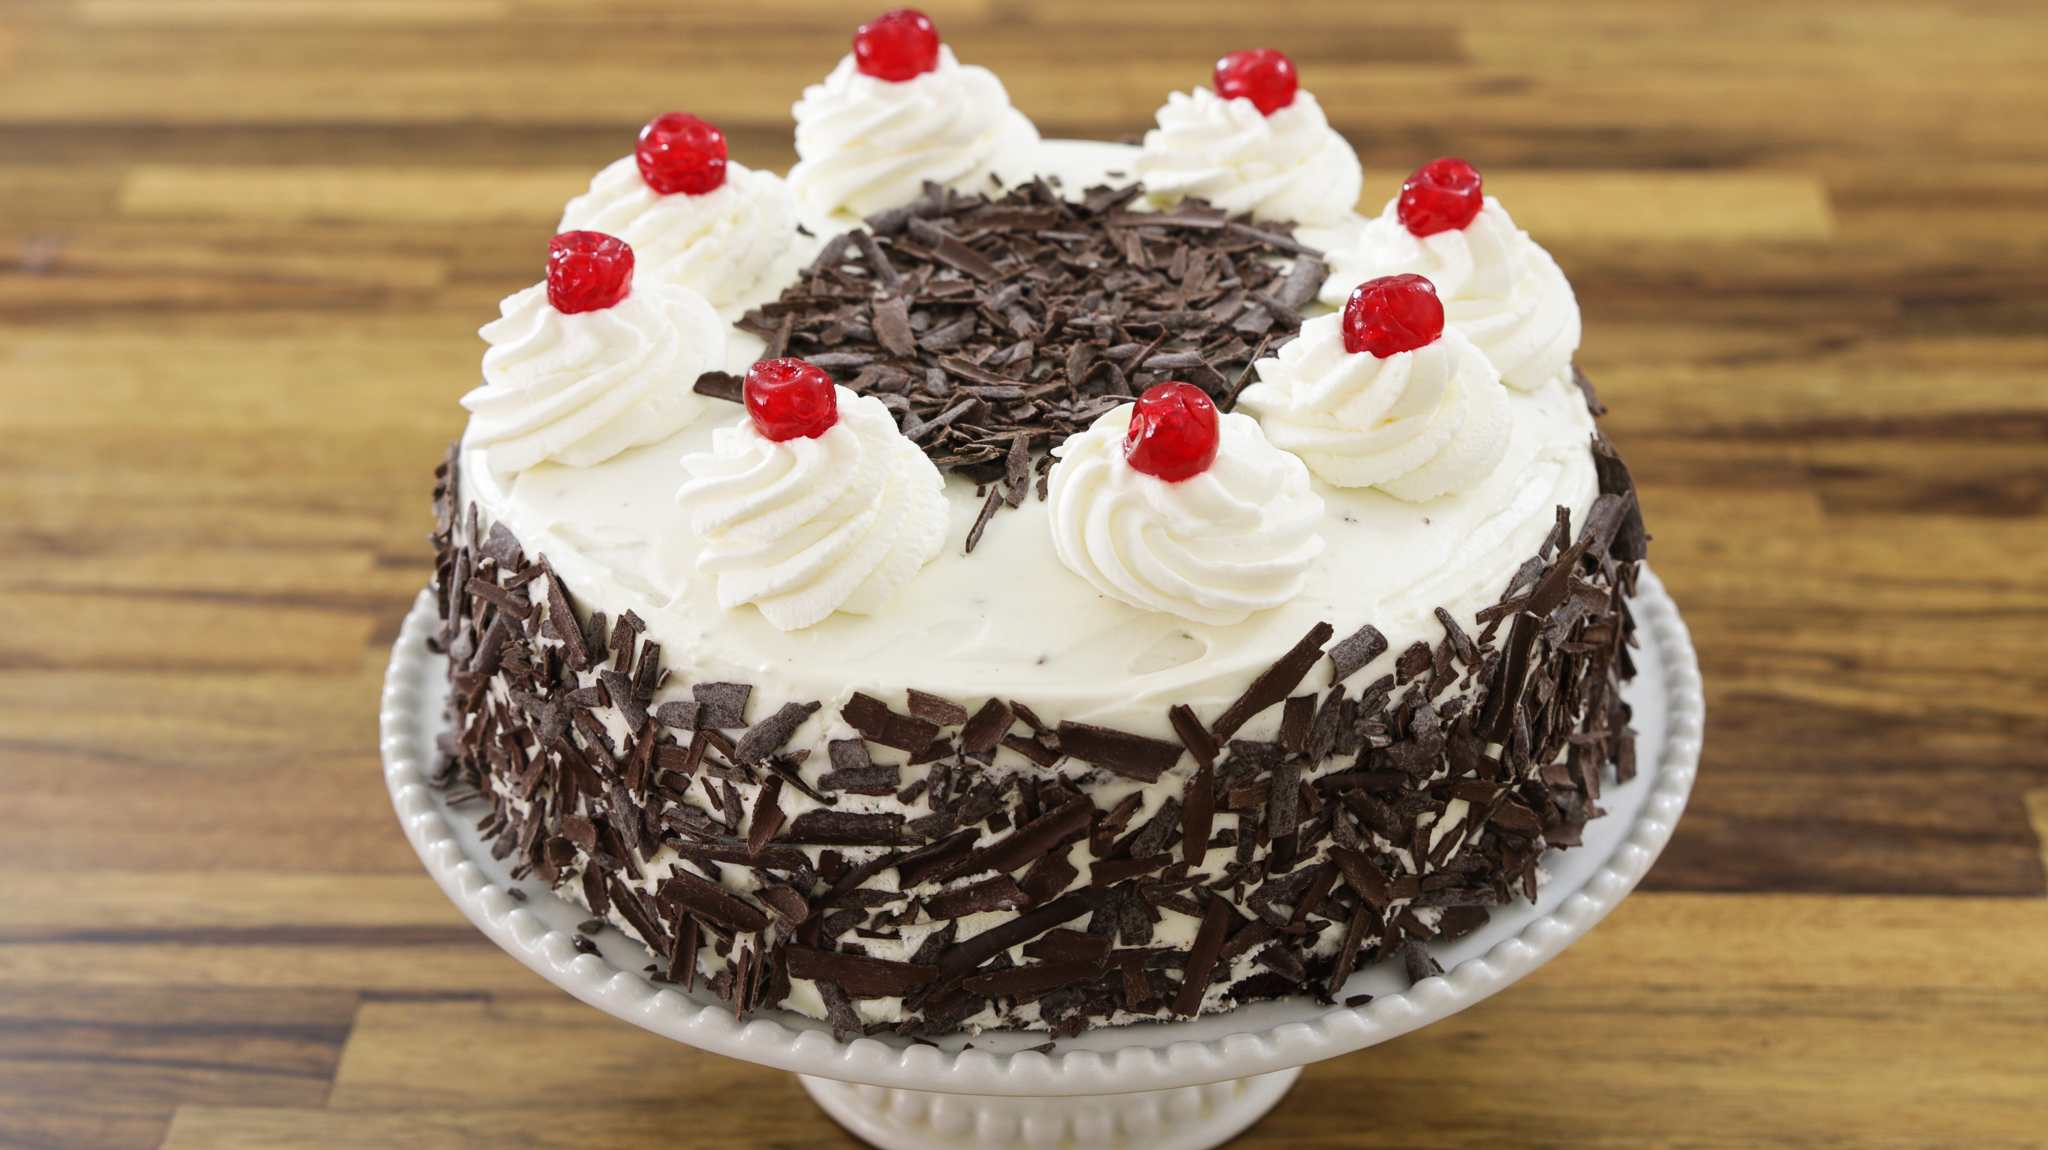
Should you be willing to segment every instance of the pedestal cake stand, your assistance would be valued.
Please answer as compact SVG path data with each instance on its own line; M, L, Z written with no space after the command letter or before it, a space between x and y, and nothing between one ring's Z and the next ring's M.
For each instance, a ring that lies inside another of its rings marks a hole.
M1684 622L1659 580L1645 567L1632 605L1641 637L1637 677L1624 691L1634 710L1641 770L1632 783L1603 790L1604 817L1587 824L1583 847L1544 856L1549 878L1536 901L1496 908L1489 924L1463 939L1430 948L1447 973L1409 985L1400 963L1384 963L1353 975L1345 994L1375 996L1361 1007L1322 1006L1305 997L1247 1005L1227 1014L1090 1031L1039 1053L1044 1033L955 1035L928 1046L884 1036L839 1043L824 1023L782 1010L761 1011L742 1021L704 988L690 995L647 979L648 950L614 929L596 936L597 956L574 947L575 928L588 912L528 881L523 903L506 893L515 883L474 831L481 809L455 814L427 781L442 720L446 662L424 646L438 622L430 596L423 592L405 621L386 676L380 715L381 748L390 796L410 842L442 889L483 933L529 968L588 1004L646 1029L708 1051L796 1073L816 1103L846 1128L882 1150L1056 1150L1207 1150L1245 1130L1284 1097L1304 1065L1383 1042L1458 1012L1507 986L1555 956L1605 916L1635 887L1670 837L1690 793L1700 754L1704 707L1696 659Z

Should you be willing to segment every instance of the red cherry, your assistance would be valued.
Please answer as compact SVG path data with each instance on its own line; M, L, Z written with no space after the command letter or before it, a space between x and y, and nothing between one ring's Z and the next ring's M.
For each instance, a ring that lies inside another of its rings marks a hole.
M572 231L559 234L551 240L547 268L547 292L550 303L561 313L572 314L610 308L629 295L634 267L634 255L627 242L600 232Z
M1348 299L1342 315L1341 328L1345 350L1353 354L1368 352L1381 359L1432 344L1442 335L1446 313L1432 283L1422 275L1404 274L1371 280L1356 287Z
M1273 48L1234 52L1221 58L1215 66L1214 81L1217 93L1226 99L1248 97L1263 115L1269 115L1292 104L1298 91L1298 80L1295 67L1288 57Z
M1447 157L1434 160L1417 169L1402 186L1397 205L1397 215L1401 223L1417 237L1466 228L1483 207L1482 180L1476 169L1461 159Z
M796 357L757 362L749 368L743 388L744 405L758 432L770 440L780 442L799 437L818 438L835 425L838 413L834 381L825 370Z
M932 22L923 12L910 8L897 8L889 11L858 27L853 43L856 66L861 73L886 81L903 82L937 68L941 40Z
M1137 400L1124 443L1125 459L1136 470L1169 482L1179 482L1204 472L1216 459L1220 438L1219 417L1211 397L1191 384L1176 381L1153 385Z
M728 146L721 130L691 114L670 111L648 122L639 133L635 156L641 175L650 188L661 194L706 194L725 184Z

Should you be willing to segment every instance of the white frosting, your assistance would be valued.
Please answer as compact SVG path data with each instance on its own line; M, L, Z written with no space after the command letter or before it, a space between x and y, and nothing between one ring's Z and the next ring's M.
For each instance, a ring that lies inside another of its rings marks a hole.
M694 289L716 307L728 305L757 284L794 241L797 221L794 197L781 177L728 162L724 184L705 194L660 194L647 185L633 156L610 163L591 180L590 191L569 201L556 231L591 230L624 239L634 251L636 283L670 283Z
M1594 426L1578 390L1555 379L1529 392L1509 391L1511 434L1502 464L1471 490L1415 505L1373 488L1338 488L1310 478L1325 507L1317 530L1326 544L1294 599L1228 627L1130 606L1073 576L1049 542L1051 505L1033 497L994 516L972 555L963 546L983 502L972 483L953 476L944 482L949 518L945 545L908 588L871 617L836 613L803 630L779 632L756 609L722 610L715 580L695 571L702 544L674 496L682 455L713 450L713 433L740 416L724 402L665 443L629 451L586 471L545 463L512 476L492 475L474 452L466 454L460 479L486 524L503 521L532 553L545 553L572 595L614 615L630 608L644 619L677 683L740 681L756 687L750 713L769 714L786 702L822 701L825 707L791 739L822 766L827 738L848 737L837 711L856 689L903 705L904 689L942 690L972 708L991 696L1024 701L1045 720L1084 722L1171 739L1167 708L1182 703L1211 720L1316 623L1327 621L1345 634L1370 621L1388 638L1391 653L1353 683L1375 679L1413 641L1437 642L1444 633L1431 610L1441 605L1476 635L1475 612L1496 602L1510 575L1543 543L1561 503L1579 524L1599 491L1588 442ZM1048 144L1046 165L1073 192L1128 169L1138 149L1061 141ZM756 336L730 332L726 370L743 371L761 347ZM1001 748L994 769L1035 771L1029 760ZM1267 738L1255 722L1241 737ZM1327 688L1327 671L1316 671L1313 686Z
M703 544L694 568L716 579L719 606L727 611L752 602L777 630L791 631L817 624L835 611L864 615L878 613L942 548L949 520L942 476L924 453L902 435L880 401L837 387L838 421L820 436L774 441L761 435L748 418L714 431L712 452L686 455L681 464L694 477L677 492L676 501L690 511L690 529Z
M706 401L691 391L699 374L726 365L725 324L699 293L672 285L637 283L626 298L610 308L571 314L560 313L548 300L544 283L522 290L500 302L501 317L478 331L491 346L483 358L483 383L460 400L472 414L464 442L485 451L492 471L521 471L548 460L580 468L596 465L630 448L660 442L695 420Z
M1174 91L1156 115L1158 127L1147 132L1133 174L1144 181L1153 204L1168 208L1185 196L1198 196L1232 213L1315 226L1334 225L1355 207L1362 188L1362 171L1352 147L1332 128L1312 93L1298 90L1293 103L1266 116L1246 97L1226 99L1198 85L1192 95Z
M1332 269L1321 291L1322 301L1340 309L1353 288L1370 279L1405 273L1421 274L1433 281L1450 322L1481 348L1509 386L1526 391L1567 370L1581 337L1581 320L1573 289L1551 256L1519 229L1494 197L1486 196L1483 207L1468 226L1417 238L1397 218L1398 197L1360 230L1352 244L1330 250L1326 258Z
M1343 345L1340 314L1327 314L1304 321L1298 338L1256 365L1260 380L1243 391L1237 405L1257 417L1269 441L1301 457L1320 479L1344 487L1374 486L1405 501L1420 502L1448 493L1470 490L1494 471L1504 457L1510 433L1509 399L1493 366L1458 330L1447 326L1438 341L1382 359L1368 352L1349 353Z
M1216 625L1239 624L1255 611L1279 606L1301 592L1307 569L1324 548L1317 530L1324 502L1309 489L1309 475L1301 461L1269 445L1252 418L1235 414L1221 415L1218 457L1203 473L1172 483L1132 468L1124 459L1123 443L1135 405L1126 404L1106 413L1059 448L1049 482L1049 527L1060 562L1103 593L1140 608Z
M844 57L823 83L809 86L794 107L798 160L788 179L804 210L821 218L842 212L863 216L917 199L926 180L976 193L996 190L992 174L1009 183L1027 179L1034 171L1039 134L1029 119L1012 107L1002 82L985 67L961 65L949 47L941 46L937 69L897 83L859 73L851 55Z

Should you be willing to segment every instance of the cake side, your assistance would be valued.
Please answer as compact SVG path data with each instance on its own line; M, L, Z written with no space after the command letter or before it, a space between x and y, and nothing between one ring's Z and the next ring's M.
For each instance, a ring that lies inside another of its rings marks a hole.
M444 739L443 784L491 805L482 827L522 873L563 888L662 957L661 976L689 986L701 975L740 1012L777 1004L830 1020L840 1034L890 1025L909 1035L996 1026L1064 1032L1299 992L1335 997L1356 964L1401 957L1413 977L1433 972L1425 942L1475 930L1492 906L1535 892L1542 850L1575 846L1610 765L1624 782L1633 772L1633 740L1617 685L1631 674L1627 602L1644 538L1626 469L1596 431L1592 446L1602 493L1575 530L1569 513L1487 607L1464 619L1442 612L1443 638L1400 651L1390 675L1353 681L1386 642L1360 619L1326 620L1227 708L1169 709L1170 740L1069 722L1046 725L1023 699L948 699L943 692L854 697L839 716L859 737L830 741L821 764L787 741L818 703L749 708L751 684L676 682L631 613L614 623L578 606L545 561L462 502L453 454L437 486L439 648L451 656L451 734Z

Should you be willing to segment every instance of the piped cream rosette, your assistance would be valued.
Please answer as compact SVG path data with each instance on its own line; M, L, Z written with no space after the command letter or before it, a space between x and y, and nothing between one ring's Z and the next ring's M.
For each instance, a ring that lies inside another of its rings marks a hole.
M648 185L633 155L606 166L592 180L589 191L568 201L557 231L595 230L625 239L637 253L636 281L675 284L694 289L715 307L724 307L754 287L795 241L797 221L795 199L785 182L774 174L727 162L723 185L703 194L661 194Z
M1354 286L1375 278L1406 273L1423 275L1435 284L1449 324L1470 339L1494 365L1506 385L1528 391L1568 370L1581 338L1581 316L1572 287L1552 257L1516 225L1495 197L1485 196L1482 208L1466 226L1417 237L1399 220L1398 197L1361 229L1353 246L1330 250L1326 258L1332 269L1319 295L1324 303L1340 309Z
M1049 519L1055 548L1063 564L1108 596L1145 610L1166 612L1201 623L1228 625L1242 622L1253 612L1285 604L1302 590L1308 567L1324 548L1318 529L1324 509L1300 460L1269 445L1254 420L1239 414L1220 415L1217 455L1205 471L1174 483L1138 471L1124 459L1124 442L1135 406L1127 404L1110 411L1059 447L1049 481Z
M1249 98L1224 98L1198 85L1191 94L1174 92L1156 114L1158 127L1147 131L1134 169L1154 206L1169 208L1187 195L1201 198L1233 215L1249 214L1262 220L1289 220L1312 227L1334 225L1355 207L1362 188L1362 173L1355 151L1332 127L1311 92L1298 91L1290 104L1264 115Z
M716 579L718 603L727 610L751 603L780 631L811 627L836 611L875 615L942 549L950 518L940 472L901 432L880 401L836 386L838 419L817 438L799 436L778 442L763 436L749 419L713 432L713 451L686 456L681 464L691 476L676 498L691 514L691 528L703 544L695 569Z
M790 170L789 183L803 209L823 218L841 212L864 216L917 199L926 181L974 192L994 191L997 181L1020 181L1035 172L1039 134L1030 120L1012 106L1001 80L985 67L959 64L950 47L941 46L935 69L898 82L860 73L852 55L845 56L822 83L809 86L792 109L799 162Z
M1400 499L1418 502L1474 487L1492 473L1505 454L1511 428L1508 397L1492 364L1456 328L1445 326L1440 337L1425 346L1380 358L1368 352L1347 352L1341 332L1342 312L1306 320L1297 339L1255 365L1260 379L1242 392L1237 407L1254 414L1271 443L1300 457L1319 478L1339 487L1376 487Z
M565 314L550 304L546 284L536 284L501 301L501 317L478 332L491 346L483 358L483 383L460 400L472 414L464 441L469 448L484 448L493 472L516 472L546 461L581 468L596 465L630 448L658 443L690 424L708 402L692 390L699 375L725 365L726 327L705 298L687 287L637 282L630 294L611 307Z

